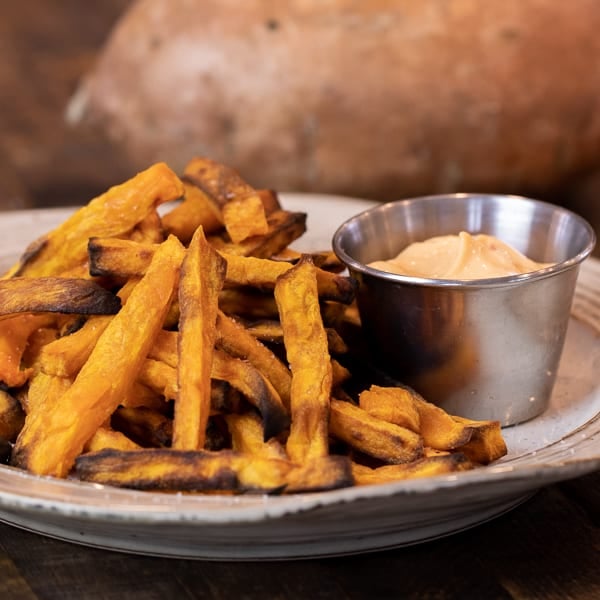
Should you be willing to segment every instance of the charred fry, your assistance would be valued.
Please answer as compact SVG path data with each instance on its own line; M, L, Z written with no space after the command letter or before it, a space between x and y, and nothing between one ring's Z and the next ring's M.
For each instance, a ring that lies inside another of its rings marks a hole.
M54 277L44 277L32 278L17 277L0 281L0 315L10 315L18 313L40 313L44 312L87 315L92 314L115 314L120 309L121 303L117 296L92 281L81 279Z

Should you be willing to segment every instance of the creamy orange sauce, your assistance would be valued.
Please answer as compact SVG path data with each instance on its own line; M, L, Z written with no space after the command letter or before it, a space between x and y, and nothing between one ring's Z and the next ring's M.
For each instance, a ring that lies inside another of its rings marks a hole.
M538 263L530 259L509 245L494 237L486 234L472 235L464 231L456 235L447 235L434 237L422 242L416 242L408 246L392 259L370 263L371 267L390 272L409 276L442 279L481 279L507 276L535 271L550 265L546 263Z

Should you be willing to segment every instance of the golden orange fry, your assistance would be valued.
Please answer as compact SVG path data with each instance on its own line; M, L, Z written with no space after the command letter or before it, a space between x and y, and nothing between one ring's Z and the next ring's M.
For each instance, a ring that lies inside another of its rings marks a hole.
M179 304L180 314L178 336L178 353L177 376L178 390L175 406L173 430L173 448L184 450L203 449L205 440L206 431L211 405L211 376L214 347L217 334L216 327L219 294L225 277L226 263L206 241L202 228L198 228L189 245L183 262L179 287Z
M78 210L55 229L32 244L25 252L18 263L9 271L8 276L18 275L32 277L51 275L58 275L87 261L87 245L89 237L118 237L130 231L160 204L177 199L183 195L183 184L174 172L164 163L157 163L123 183L111 188Z
M275 287L275 296L283 329L285 349L292 373L292 380L290 400L292 421L286 449L291 460L297 463L328 455L328 433L329 405L332 383L332 368L328 348L327 337L321 317L317 288L315 269L310 258L303 258L298 264L279 278Z
M374 417L359 407L348 402L331 399L330 428L331 435L363 453L387 463L394 464L410 462L423 456L423 443L421 437L416 433L405 428Z

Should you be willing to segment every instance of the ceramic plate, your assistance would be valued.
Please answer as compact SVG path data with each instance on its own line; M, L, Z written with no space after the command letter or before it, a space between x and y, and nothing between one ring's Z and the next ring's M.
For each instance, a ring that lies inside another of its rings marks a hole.
M600 469L600 260L588 259L582 266L560 370L550 406L545 413L530 422L504 429L510 453L495 465L469 472L398 483L284 497L248 496L208 497L140 492L108 488L98 485L38 477L0 465L0 520L39 533L92 546L153 555L232 560L301 558L359 553L418 543L474 526L514 508L541 487ZM331 196L284 194L281 198L286 208L308 212L308 233L294 246L304 249L327 249L336 225L372 204L366 201ZM63 220L71 210L53 209L0 214L1 264L8 267L27 243Z

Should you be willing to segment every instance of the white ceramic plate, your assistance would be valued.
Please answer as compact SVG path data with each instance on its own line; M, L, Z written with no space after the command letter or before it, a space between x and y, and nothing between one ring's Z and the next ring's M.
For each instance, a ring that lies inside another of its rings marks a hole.
M210 497L162 494L106 488L98 485L38 477L0 465L0 520L43 534L88 545L147 554L212 559L284 559L358 553L412 544L449 534L491 519L521 503L540 487L600 469L600 261L590 258L582 267L567 338L555 390L548 410L533 421L504 430L510 454L492 466L464 473L397 483L293 496L271 497L262 496ZM333 231L340 222L372 204L366 201L329 196L289 194L282 197L285 207L292 209L309 212L308 232L295 247L306 249L328 249ZM72 209L53 209L0 214L0 266L5 267L14 260L27 243L62 221Z

